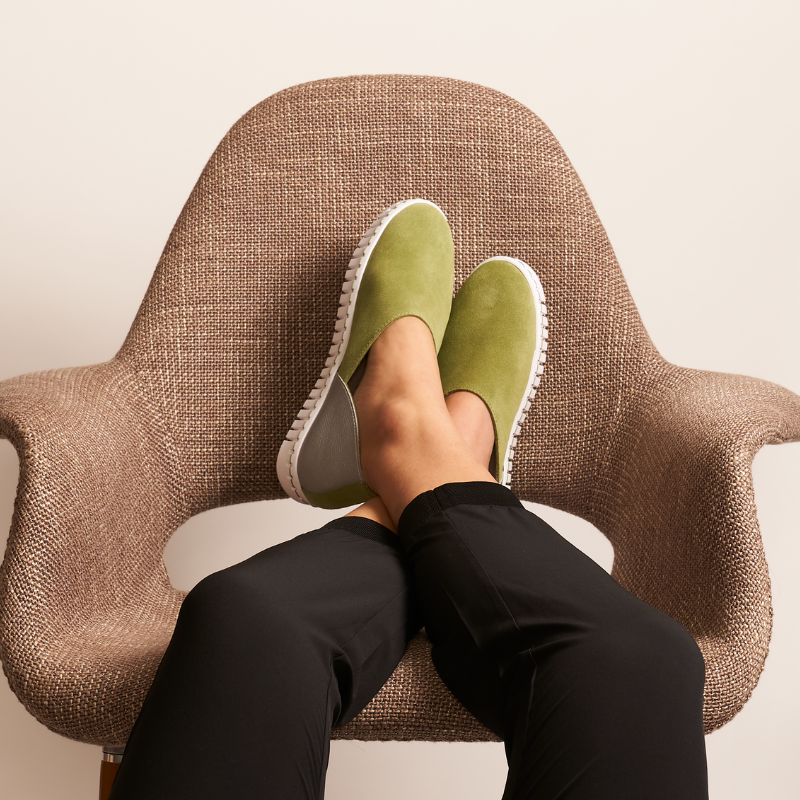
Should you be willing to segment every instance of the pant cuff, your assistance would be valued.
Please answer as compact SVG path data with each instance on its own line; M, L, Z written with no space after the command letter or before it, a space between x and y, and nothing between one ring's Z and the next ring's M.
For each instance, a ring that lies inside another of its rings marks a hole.
M406 506L398 522L398 534L403 542L421 525L429 518L457 505L486 505L509 506L523 508L520 502L510 489L497 483L485 481L448 483L419 495Z
M397 536L390 529L375 521L361 517L341 517L324 525L322 529L337 529L344 530L364 538L401 550L403 549Z

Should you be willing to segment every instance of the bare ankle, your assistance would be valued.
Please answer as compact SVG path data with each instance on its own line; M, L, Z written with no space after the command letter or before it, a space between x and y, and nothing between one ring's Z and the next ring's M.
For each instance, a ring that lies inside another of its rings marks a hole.
M401 393L389 398L377 396L375 392L362 397L361 403L356 403L359 419L362 468L365 480L371 485L370 479L375 470L375 466L383 463L391 452L403 452L415 443L426 423L425 412L413 398Z
M362 451L365 444L398 444L406 438L409 431L419 427L426 419L447 413L442 392L434 343L427 325L416 317L403 317L392 323L378 338L370 350L366 366L353 394L362 434Z
M482 399L477 395L468 391L457 391L449 395L445 400L446 406L456 428L459 432L477 461L484 465L489 465L494 445L495 436L491 413Z

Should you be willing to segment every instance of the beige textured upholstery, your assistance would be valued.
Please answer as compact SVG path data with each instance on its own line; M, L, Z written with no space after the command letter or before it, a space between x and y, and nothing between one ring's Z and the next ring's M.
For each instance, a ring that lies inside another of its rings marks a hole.
M771 628L769 581L756 518L751 477L752 458L761 445L800 438L800 398L776 385L749 378L683 369L663 361L642 326L609 242L579 179L549 129L524 106L494 91L461 81L410 76L368 76L320 81L288 89L261 102L235 125L214 153L178 219L129 335L117 356L107 364L28 375L0 383L0 434L14 443L21 460L21 477L9 542L0 577L0 657L12 689L33 715L54 731L84 742L124 744L171 633L184 594L171 588L161 555L170 535L193 514L218 506L282 496L273 466L280 443L326 357L343 274L354 244L379 211L399 199L419 196L439 203L453 225L458 286L479 261L496 254L520 257L537 269L549 299L551 339L544 379L517 450L512 485L518 496L567 510L594 523L615 546L614 577L634 593L681 621L697 638L707 661L705 720L708 731L729 721L746 702L764 665ZM372 739L480 740L493 738L454 701L432 670L427 643L420 637L381 694L338 737Z

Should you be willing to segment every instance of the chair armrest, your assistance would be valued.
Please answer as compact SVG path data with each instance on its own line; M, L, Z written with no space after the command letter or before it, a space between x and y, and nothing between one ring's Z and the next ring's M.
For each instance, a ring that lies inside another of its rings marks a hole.
M124 744L173 629L183 594L172 588L162 558L164 544L186 517L179 490L160 421L136 380L123 363L113 360L107 364L27 375L0 383L0 436L11 440L20 457L20 476L11 531L0 575L0 657L11 687L26 708L48 728L75 740L104 744Z
M616 552L612 575L633 593L677 619L696 637L706 659L705 727L708 732L722 726L740 711L758 681L768 650L772 616L769 578L756 514L752 478L752 460L763 444L800 440L800 397L772 383L742 376L669 368L638 396L648 398L622 416L610 440L595 496L593 522L608 536Z

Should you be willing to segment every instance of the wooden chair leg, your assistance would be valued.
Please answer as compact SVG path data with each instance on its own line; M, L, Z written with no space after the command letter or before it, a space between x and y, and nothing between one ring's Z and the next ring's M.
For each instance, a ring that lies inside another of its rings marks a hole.
M107 746L103 748L103 754L101 763L100 780L99 800L108 800L112 786L123 757L124 747L119 747Z

